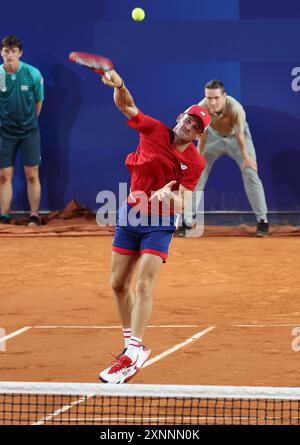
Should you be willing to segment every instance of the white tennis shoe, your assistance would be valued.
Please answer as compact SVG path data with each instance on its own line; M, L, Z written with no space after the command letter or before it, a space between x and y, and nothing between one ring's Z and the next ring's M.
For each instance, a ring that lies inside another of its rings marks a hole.
M141 345L139 349L138 355L137 358L136 365L134 366L135 370L130 372L126 379L127 380L123 382L126 383L133 378L142 367L151 355L151 349L150 349L143 345Z
M115 361L109 367L102 371L99 375L99 379L104 383L111 383L116 384L125 383L137 372L136 369L137 360L133 363L129 357L125 355L120 355L122 356L117 357Z
M104 383L113 383L115 384L126 383L131 380L149 358L151 354L151 350L142 344L139 349L138 355L136 361L134 362L125 354L126 350L120 355L116 359L111 365L111 366L102 371L99 375L99 379Z
M139 370L144 364L147 361L151 354L151 349L150 349L143 345L141 345L139 349L136 366L138 369Z

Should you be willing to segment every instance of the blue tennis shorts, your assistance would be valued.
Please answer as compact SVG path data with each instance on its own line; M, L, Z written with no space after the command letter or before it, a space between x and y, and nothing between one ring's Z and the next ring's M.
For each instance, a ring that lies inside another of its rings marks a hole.
M172 225L168 226L148 226L146 227L141 225L133 226L124 223L124 217L132 208L125 203L121 208L119 212L119 220L115 232L112 249L113 251L129 255L135 255L139 256L145 253L149 253L161 257L165 263L167 261L169 247L176 227Z

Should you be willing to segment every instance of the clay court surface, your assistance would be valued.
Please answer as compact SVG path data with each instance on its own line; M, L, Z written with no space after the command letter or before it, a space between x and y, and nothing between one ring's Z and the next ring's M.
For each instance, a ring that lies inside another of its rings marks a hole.
M280 386L299 386L300 378L299 361L300 353L292 350L293 329L300 325L299 237L285 237L262 239L247 237L219 237L175 238L172 243L168 262L162 267L155 293L153 315L144 340L152 349L153 358L199 333L203 335L149 365L138 374L132 383ZM108 365L111 359L109 352L117 354L122 350L122 342L118 318L109 282L112 235L107 236L0 238L1 260L1 280L0 299L1 325L7 335L17 333L6 341L6 351L0 351L0 381L41 381L96 382L99 370Z

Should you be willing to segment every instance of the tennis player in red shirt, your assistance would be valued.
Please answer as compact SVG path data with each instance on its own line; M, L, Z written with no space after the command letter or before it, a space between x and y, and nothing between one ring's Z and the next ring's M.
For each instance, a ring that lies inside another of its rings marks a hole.
M143 113L137 108L131 95L118 73L112 70L102 77L103 84L114 88L114 101L119 110L128 118L128 125L139 132L139 144L135 152L127 155L126 164L131 174L131 190L126 203L121 206L113 243L111 281L123 329L125 344L124 350L111 365L100 373L99 378L103 383L126 383L136 374L150 356L151 350L142 344L144 332L152 311L152 296L161 265L167 258L169 246L176 228L175 218L177 214L183 213L204 168L205 162L192 141L200 138L209 125L211 120L207 110L198 105L193 105L180 115L173 130L169 128L159 121ZM131 279L137 267L135 291L131 287Z

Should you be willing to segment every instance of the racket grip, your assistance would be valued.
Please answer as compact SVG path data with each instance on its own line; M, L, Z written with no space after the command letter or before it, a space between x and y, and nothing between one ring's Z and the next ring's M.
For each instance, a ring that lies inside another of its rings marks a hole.
M105 76L107 80L111 80L111 77L109 73L109 69L106 69L104 72L104 76Z

